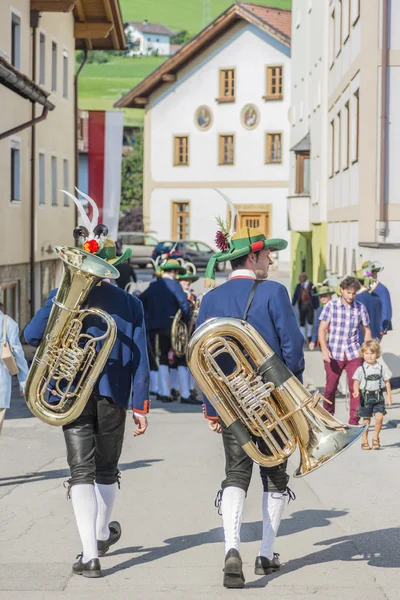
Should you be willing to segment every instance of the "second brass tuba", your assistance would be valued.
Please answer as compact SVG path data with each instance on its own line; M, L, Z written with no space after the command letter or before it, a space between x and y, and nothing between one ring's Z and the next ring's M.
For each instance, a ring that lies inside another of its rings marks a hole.
M257 463L263 466L271 467L286 461L298 445L300 452L300 464L294 476L299 477L308 474L343 452L362 435L366 427L355 427L339 422L318 403L323 397L318 393L311 395L274 352L257 331L248 322L228 317L211 319L200 326L193 335L188 346L188 365L196 381L225 424L231 431L245 452ZM262 437L270 454L261 453L251 436ZM221 360L229 361L229 368L221 369Z
M58 291L53 301L53 305L42 340L36 352L27 378L24 395L28 406L32 413L46 423L60 426L65 425L76 419L82 412L103 369L116 339L116 324L113 318L104 311L97 308L83 308L89 293L97 283L106 278L115 280L119 275L117 269L100 258L73 247L56 247L55 251L63 262L64 272ZM82 331L84 319L90 315L100 317L105 323L104 335L94 337ZM103 342L99 351L95 350L99 341ZM57 394L53 395L52 390Z

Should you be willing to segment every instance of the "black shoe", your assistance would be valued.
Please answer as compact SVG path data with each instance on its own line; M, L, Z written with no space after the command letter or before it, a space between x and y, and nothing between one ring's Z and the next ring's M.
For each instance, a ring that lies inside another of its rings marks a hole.
M239 553L236 549L230 549L226 555L225 560L223 584L225 588L243 588L244 586L245 580L242 568L242 561L241 557Z
M191 394L190 395L188 398L185 398L181 397L181 403L186 404L197 405L201 405L202 403L202 401L197 399Z
M195 389L191 389L190 391L190 395L197 399L198 397L198 393Z
M103 541L97 540L98 551L99 557L104 556L109 549L111 545L115 544L120 538L122 533L121 528L119 522L114 521L109 523L109 529L110 533L108 539Z
M83 563L82 559L83 555L82 553L77 556L79 560L73 564L72 570L74 574L81 575L85 577L92 578L97 578L102 576L101 568L99 559L93 559L85 563Z
M178 399L180 394L179 393L176 389L172 388L170 391L170 395L173 401Z
M263 556L258 556L255 561L255 567L254 571L256 575L267 575L279 570L281 565L280 566L279 554L274 553L273 558L269 559Z
M164 403L168 403L173 402L173 399L169 396L161 396L160 395L159 400Z

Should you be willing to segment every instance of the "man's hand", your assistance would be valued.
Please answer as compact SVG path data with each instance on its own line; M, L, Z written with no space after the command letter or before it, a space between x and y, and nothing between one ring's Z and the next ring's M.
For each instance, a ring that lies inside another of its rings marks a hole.
M331 353L327 347L326 349L322 350L322 357L324 362L326 362L330 363L332 357Z
M214 432L219 434L222 432L222 428L220 423L218 421L214 421L208 420L208 425L210 429Z
M309 345L309 350L312 351L315 349L316 344L314 342L310 342Z
M147 418L144 416L138 416L134 414L133 415L133 419L137 427L134 429L133 434L134 437L141 435L142 435L146 432L148 425Z

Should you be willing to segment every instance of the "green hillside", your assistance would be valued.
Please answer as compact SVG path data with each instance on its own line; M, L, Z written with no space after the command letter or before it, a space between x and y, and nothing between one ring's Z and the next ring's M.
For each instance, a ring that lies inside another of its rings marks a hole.
M113 56L109 62L104 64L90 63L85 66L79 79L79 107L86 110L107 110L112 109L114 102L125 93L131 89L147 76L166 59L159 57L139 57L131 58L120 56ZM120 0L124 20L141 21L146 19L151 22L161 23L169 27L174 31L186 30L194 35L203 27L203 0ZM140 125L143 120L143 109L126 109L125 114L125 123L131 125ZM210 0L212 20L232 4L232 0ZM258 4L284 8L291 8L291 0L258 0Z

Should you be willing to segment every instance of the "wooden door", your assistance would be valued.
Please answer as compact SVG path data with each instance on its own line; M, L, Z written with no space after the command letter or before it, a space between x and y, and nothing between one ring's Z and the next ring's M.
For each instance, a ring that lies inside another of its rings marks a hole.
M244 212L240 211L239 215L240 225L241 229L243 227L255 228L258 229L268 237L269 235L269 216L268 212Z

